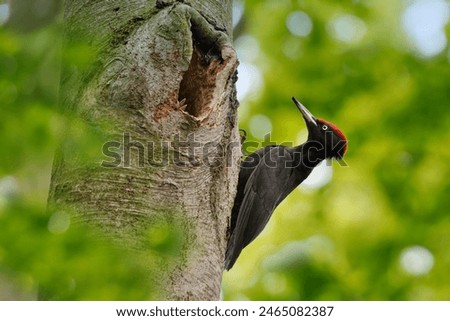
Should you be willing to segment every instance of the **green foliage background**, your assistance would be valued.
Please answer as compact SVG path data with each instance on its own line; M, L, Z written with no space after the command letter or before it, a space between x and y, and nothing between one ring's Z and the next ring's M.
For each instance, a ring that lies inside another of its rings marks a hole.
M251 136L252 118L256 114L266 115L272 122L272 140L277 142L292 141L300 143L296 138L305 127L299 113L290 101L290 96L296 96L317 116L331 121L341 128L349 140L349 148L345 158L347 167L334 163L332 181L318 189L297 189L280 205L266 230L242 254L235 267L224 276L224 295L226 299L279 300L450 300L450 294L450 166L450 115L449 111L450 75L448 47L435 57L425 57L415 50L402 25L402 15L411 1L278 1L245 1L242 33L235 39L248 62L258 67L262 75L263 89L242 101L240 126L249 130L251 140L262 140ZM333 21L343 16L350 17L360 23L355 26L362 35L353 41L343 41L334 36ZM311 19L312 29L307 36L294 36L285 24L291 13L299 10ZM260 51L254 55L255 39ZM413 269L426 266L421 272Z
M332 180L321 188L296 190L280 205L263 234L243 252L234 268L224 274L223 293L226 300L450 300L450 188L448 179L450 175L450 118L449 109L450 77L448 47L433 57L422 56L414 47L401 24L402 14L411 1L337 1L267 0L244 2L244 14L235 39L242 62L254 64L261 74L261 88L241 101L240 128L252 129L255 116L265 115L272 123L272 141L301 143L305 138L304 123L289 98L295 95L317 116L337 123L349 139L349 149L345 159L348 167L334 163ZM23 33L0 27L0 299L35 298L38 283L47 285L47 292L63 284L67 290L56 299L152 299L151 291L142 288L143 267L147 261L133 260L104 245L93 245L90 234L64 232L64 220L53 226L52 216L62 214L45 212L52 160L65 119L57 110L60 66L68 60L83 59L82 47L61 56L61 25L55 24ZM342 15L355 17L364 28L358 40L341 41L333 34L332 21ZM164 228L152 233L148 244L156 255L174 255L171 233ZM312 29L306 36L294 36L286 26L286 20L293 11L301 11L311 19ZM248 130L250 141L263 141L252 130ZM77 277L90 282L76 284Z

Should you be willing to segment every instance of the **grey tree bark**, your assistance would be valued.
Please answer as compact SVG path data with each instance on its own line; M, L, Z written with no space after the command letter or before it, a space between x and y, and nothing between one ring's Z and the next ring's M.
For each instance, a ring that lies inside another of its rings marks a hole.
M156 282L162 290L159 299L188 300L219 300L228 222L237 183L240 146L237 125L237 104L235 90L237 59L231 44L231 0L145 1L141 0L67 0L65 6L65 42L67 48L75 48L85 55L62 72L61 105L72 120L71 128L55 158L49 197L49 208L71 210L73 223L87 224L101 230L103 237L139 255L146 252L145 234L152 225L164 223L173 227L182 238L182 251L174 263L154 262L160 269L147 282ZM87 135L87 131L96 133L97 140L90 141L88 145L80 143L74 137ZM80 133L72 128L83 128Z

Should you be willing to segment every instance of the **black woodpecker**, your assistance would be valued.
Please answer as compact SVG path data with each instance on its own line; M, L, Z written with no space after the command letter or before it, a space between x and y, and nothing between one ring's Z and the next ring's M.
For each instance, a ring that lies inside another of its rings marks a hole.
M330 122L316 118L297 100L292 96L293 101L300 111L306 123L308 131L308 138L306 142L296 147L289 147L281 145L273 145L262 148L249 155L242 161L239 176L237 191L231 217L228 241L225 258L225 270L231 270L242 250L260 234L268 222L276 207L300 184L308 177L314 167L326 159L342 159L347 149L348 144L346 138L340 129Z

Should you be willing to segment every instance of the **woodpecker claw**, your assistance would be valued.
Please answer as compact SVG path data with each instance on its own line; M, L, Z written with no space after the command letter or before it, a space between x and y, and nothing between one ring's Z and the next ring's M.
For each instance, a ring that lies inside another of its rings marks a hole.
M182 100L178 102L179 108L180 110L185 111L187 106L186 102L186 98L183 98Z

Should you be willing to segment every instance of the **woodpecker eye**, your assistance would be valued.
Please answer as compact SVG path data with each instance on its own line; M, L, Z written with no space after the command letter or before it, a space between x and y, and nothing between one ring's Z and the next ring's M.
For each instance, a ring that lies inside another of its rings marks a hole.
M323 130L328 130L328 126L324 124L322 127Z

